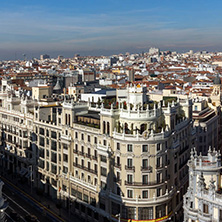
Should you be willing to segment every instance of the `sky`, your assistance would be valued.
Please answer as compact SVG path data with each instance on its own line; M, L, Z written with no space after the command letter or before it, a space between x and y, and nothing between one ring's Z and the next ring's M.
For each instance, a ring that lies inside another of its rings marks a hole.
M132 52L130 53L146 52L151 47L157 47L161 50L183 51L194 50L222 51L222 1L216 0L137 0L65 0L9 0L5 1L1 1L0 14L0 60L7 59L15 59L22 58L23 53L27 55L27 58L38 57L42 54L49 54L52 58L62 54L65 57L73 57L74 54L87 55L109 55L119 53Z

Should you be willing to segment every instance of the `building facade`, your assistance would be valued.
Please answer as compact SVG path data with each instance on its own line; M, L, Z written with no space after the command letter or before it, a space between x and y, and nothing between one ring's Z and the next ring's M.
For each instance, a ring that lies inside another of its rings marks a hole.
M190 150L195 144L195 133L192 127L192 102L188 100L179 100L171 102L163 101L157 103L146 99L146 89L139 90L142 86L131 86L129 95L138 100L126 98L126 101L118 101L113 104L93 104L67 100L52 102L40 101L34 101L30 98L25 97L18 98L12 92L9 100L9 91L1 89L2 106L0 110L2 116L1 139L1 153L4 158L3 165L9 170L28 176L32 170L35 187L56 200L58 205L62 204L69 209L69 212L74 211L89 220L100 221L117 221L118 217L122 219L145 220L180 221L182 217L182 199L188 185L188 169L186 165L190 155Z
M222 170L221 161L221 153L213 149L209 148L207 156L197 155L196 149L191 151L191 158L188 163L189 169L189 185L187 193L184 196L184 202L183 206L184 210L184 222L218 222L222 221L222 205L221 182L221 168Z

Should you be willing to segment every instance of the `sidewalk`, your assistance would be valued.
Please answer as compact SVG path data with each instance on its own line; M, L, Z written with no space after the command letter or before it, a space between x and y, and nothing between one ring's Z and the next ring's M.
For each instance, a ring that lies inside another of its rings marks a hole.
M26 183L23 184L19 183L17 178L12 174L11 175L1 170L2 176L6 179L12 183L21 190L35 200L35 202L39 205L40 209L42 204L45 208L44 210L43 208L43 212L47 213L51 213L51 212L56 216L56 220L58 221L65 222L72 222L70 221L80 222L84 221L84 220L80 218L71 211L70 214L70 220L69 217L69 211L63 208L59 209L56 206L56 202L50 199L43 195L40 196L36 194L36 189L35 191L34 187L31 193L31 185L29 185ZM48 212L47 212L47 208L48 210Z

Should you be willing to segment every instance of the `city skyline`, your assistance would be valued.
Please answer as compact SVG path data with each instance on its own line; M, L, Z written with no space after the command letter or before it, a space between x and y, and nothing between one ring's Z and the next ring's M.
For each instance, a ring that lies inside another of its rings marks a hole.
M185 51L190 49L197 50L201 50L218 51L222 50L221 43L221 33L220 29L222 17L219 14L219 10L222 3L214 1L209 2L193 1L142 1L135 3L135 1L113 1L107 2L98 0L94 1L75 2L71 1L49 1L45 2L41 1L34 2L26 1L22 1L18 2L13 0L9 2L3 2L0 11L0 26L1 30L0 41L0 59L9 59L22 58L23 53L27 54L29 58L38 56L45 53L55 56L61 54L65 57L71 57L77 53L85 55L109 55L122 52L138 52L147 51L149 47L153 46L158 47L162 50L168 50Z

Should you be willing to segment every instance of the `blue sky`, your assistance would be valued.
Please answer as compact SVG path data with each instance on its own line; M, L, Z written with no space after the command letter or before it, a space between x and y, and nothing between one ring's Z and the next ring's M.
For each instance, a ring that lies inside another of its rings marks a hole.
M17 1L13 0L1 1L0 14L0 59L5 59L19 57L25 52L29 58L45 53L55 56L61 54L67 57L72 57L75 53L79 53L83 55L96 55L101 54L108 55L127 51L132 52L138 52L147 51L149 47L154 46L158 47L163 50L170 50L185 51L190 49L199 50L210 50L217 51L222 50L222 16L221 12L222 2L214 0L209 1L201 0L140 0L136 1L128 0L84 0L80 1L72 0L55 0L35 1L31 0L27 1L23 0Z

